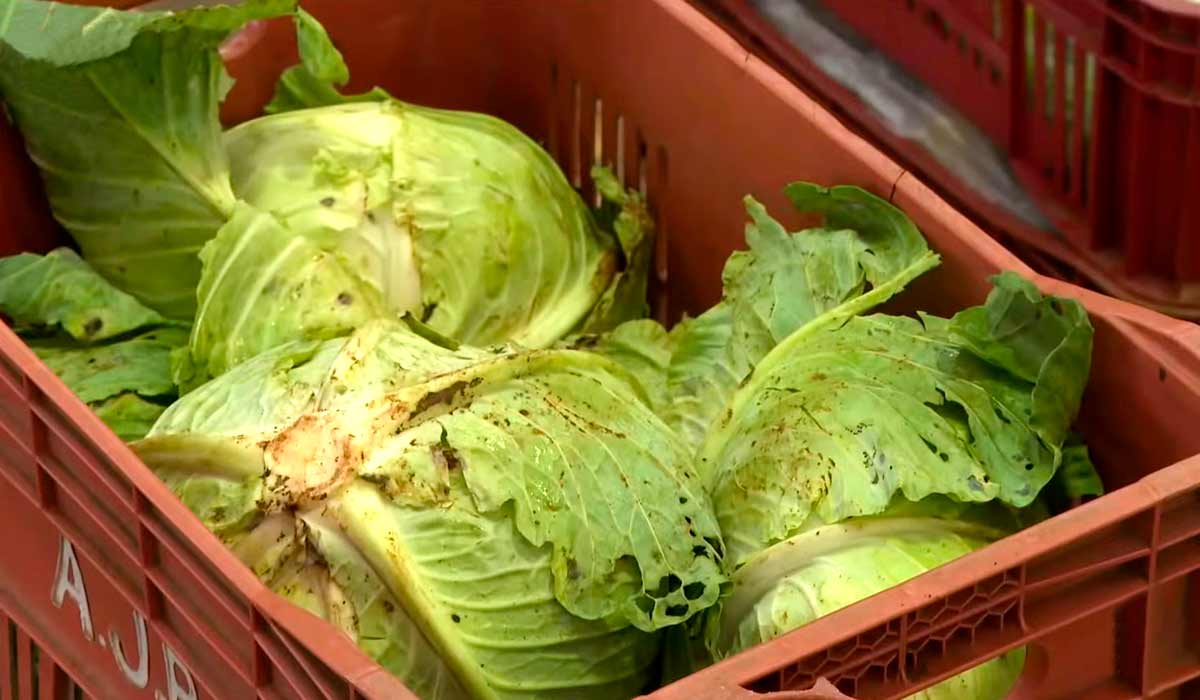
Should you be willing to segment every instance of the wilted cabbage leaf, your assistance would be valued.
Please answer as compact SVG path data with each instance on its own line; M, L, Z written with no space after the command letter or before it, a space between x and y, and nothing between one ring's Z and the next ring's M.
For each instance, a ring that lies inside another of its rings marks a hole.
M745 228L749 251L732 253L724 269L724 293L721 303L684 327L669 369L669 390L674 402L666 415L668 422L696 445L727 403L734 388L777 343L802 327L835 325L882 302L899 292L909 282L939 262L909 218L885 201L861 189L849 186L826 188L797 181L784 189L797 210L824 214L824 226L790 234L750 196L744 201L751 221Z
M0 92L43 179L53 212L79 245L85 257L100 274L153 309L173 318L189 319L195 308L195 287L201 269L196 254L232 212L235 201L221 138L218 105L230 85L217 49L228 33L252 19L290 13L295 0L251 0L232 7L195 8L180 12L120 12L107 8L74 6L30 0L7 0L0 16Z
M338 624L364 648L424 697L629 697L643 689L658 649L657 630L688 619L716 602L724 584L719 531L686 449L640 399L632 377L600 354L571 350L480 349L439 346L398 322L373 322L346 339L292 343L246 361L181 399L135 449L197 514L274 589Z
M756 367L753 377L737 390L726 414L707 438L701 459L734 564L772 543L792 535L812 519L826 523L881 512L898 492L914 502L932 494L946 494L960 501L981 502L996 499L1020 508L1030 504L1062 463L1062 446L1089 374L1092 330L1086 313L1076 302L1041 296L1029 282L1005 272L984 306L965 310L949 320L924 315L919 319L879 315L853 318L839 327L802 328L776 347ZM1018 375L990 359L1019 351L1025 371ZM1035 323L1016 323L1009 313L1041 319ZM981 314L993 321L979 324Z
M1068 437L1062 448L1062 462L1052 479L1043 489L1042 499L1049 513L1063 512L1104 494L1105 490L1100 474L1091 459L1088 447L1079 435L1072 433Z
M636 190L624 188L609 168L598 165L591 167L590 173L601 201L595 215L601 230L614 232L622 255L620 269L578 330L585 333L605 332L631 319L640 319L648 315L650 310L647 302L649 275L653 254L654 228L644 196Z
M61 247L44 256L23 254L0 259L0 313L10 319L17 330L43 362L123 440L142 438L177 393L171 374L171 353L187 343L188 331L184 326L169 322L127 294L111 286L72 251Z
M106 281L73 251L67 248L58 248L45 255L20 254L0 259L0 311L14 322L18 328L49 333L62 332L74 340L85 343L104 341L144 327L164 323L164 318Z

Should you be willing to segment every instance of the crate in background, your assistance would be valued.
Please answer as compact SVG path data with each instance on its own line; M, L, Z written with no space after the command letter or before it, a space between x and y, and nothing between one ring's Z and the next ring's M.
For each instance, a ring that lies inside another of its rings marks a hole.
M1041 230L1010 214L971 189L919 145L893 134L856 96L825 74L756 10L753 0L703 0L744 40L920 174L991 230L1012 236L1075 269L1105 291L1181 317L1200 319L1200 164L1200 3L1176 0L812 0L870 42L986 133L1007 155L1015 173L1052 222L1058 233Z

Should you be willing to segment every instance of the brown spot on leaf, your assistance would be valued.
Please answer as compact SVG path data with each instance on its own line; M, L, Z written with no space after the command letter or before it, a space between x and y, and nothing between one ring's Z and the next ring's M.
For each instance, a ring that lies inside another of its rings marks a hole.
M470 382L457 381L442 389L428 393L419 400L414 408L413 414L421 413L438 404L450 404L460 394L467 389L476 386L482 382L482 378L476 378Z

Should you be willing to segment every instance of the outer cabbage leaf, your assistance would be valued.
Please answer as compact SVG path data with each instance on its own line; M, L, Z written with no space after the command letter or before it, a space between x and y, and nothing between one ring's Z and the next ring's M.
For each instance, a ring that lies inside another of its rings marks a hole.
M979 356L1021 379L1034 384L1033 413L1029 417L1030 424L1049 442L1061 443L1066 439L1070 423L1078 413L1086 381L1079 381L1090 373L1091 349L1093 331L1084 308L1077 303L1061 303L1053 298L1046 300L1030 282L1012 272L994 277L995 286L986 304L957 314L950 329L955 339Z
M1063 447L1062 463L1051 480L1044 489L1043 494L1047 511L1055 513L1066 511L1086 501L1103 495L1105 491L1102 480L1090 456L1088 448L1077 434L1071 433Z
M166 405L142 397L135 393L126 392L105 400L95 403L90 406L99 418L123 441L131 442L143 437L150 431L157 420L166 409Z
M103 341L144 327L164 323L163 317L143 305L131 296L113 287L70 249L60 248L45 255L22 254L0 259L0 312L11 319L19 330L38 331L61 331L73 339L85 343Z
M171 372L171 354L186 344L188 333L186 328L168 325L153 327L133 336L94 345L81 345L69 339L57 338L33 338L26 341L43 362L123 440L130 441L143 437L166 407L177 395Z
M667 375L675 337L660 324L651 319L640 319L625 322L610 332L597 335L587 335L568 338L562 346L597 353L620 365L635 377L647 404L659 414L668 404Z
M186 356L177 364L176 379L185 392L235 365L265 351L294 340L321 340L344 336L370 320L388 316L388 311L377 290L366 284L333 253L324 251L307 239L295 235L271 215L240 203L231 218L202 250L203 273L198 287L199 306Z
M745 367L734 359L730 351L732 320L729 305L719 303L698 317L681 321L671 332L676 339L667 370L667 405L664 411L664 420L682 435L689 445L700 446L711 424L744 376Z
M176 394L170 371L170 356L172 351L186 342L188 330L176 327L161 327L152 329L125 340L94 346L79 346L52 340L31 340L30 345L46 365L68 385L84 402L91 403L115 396L127 391L146 397L167 397Z
M732 255L724 272L725 301L732 306L734 352L751 367L784 338L805 325L834 325L875 306L898 293L910 281L937 265L938 260L909 218L891 204L859 188L846 186L827 188L801 182L789 184L784 191L799 211L823 213L826 227L790 235L752 198L747 197L746 206L753 223L747 226L746 237L752 252Z
M815 528L778 543L758 554L734 575L734 593L709 619L708 641L718 659L782 635L816 619L889 588L979 548L1008 532L975 520L951 503L945 506L949 513L937 514L941 501L899 509L884 515ZM909 697L930 700L969 698L973 700L998 700L1006 696L1017 680L1024 663L1024 650L1020 648Z
M980 310L969 309L948 320L925 316L920 319L884 316L855 317L838 328L802 329L777 346L756 368L753 377L738 390L727 413L706 440L701 463L713 475L709 485L734 565L817 521L832 524L850 517L880 513L898 493L914 501L940 493L968 503L997 499L1017 507L1029 506L1062 463L1062 440L1075 413L1060 410L1065 397L1080 396L1088 375L1091 326L1075 301L1038 296L1039 312L1069 320L1063 323L1027 324L1003 339L989 338L990 328L1013 328L1006 322L983 328L974 322ZM1042 363L1072 369L1034 373L1032 382L991 361L1001 344L1042 348ZM985 307L1002 317L1015 282L1007 279L992 292ZM990 348L988 357L974 353L973 346ZM1060 423L1033 420L1035 416L1054 416Z
M238 365L175 404L136 449L193 510L267 581L289 581L285 594L332 619L405 680L451 698L463 690L477 697L629 697L643 689L658 649L656 630L687 619L715 603L723 587L720 533L685 448L640 400L620 366L597 354L572 350L443 348L400 324L375 322L346 339L289 344ZM297 584L299 574L280 575L292 561L280 533L294 532L316 569L303 580L318 582L326 569L335 585ZM256 397L232 406L228 396Z
M344 95L337 89L349 81L349 71L340 53L333 44L324 28L309 14L300 9L296 18L298 46L301 63L284 71L278 83L272 100L265 108L265 112L272 114L306 108L336 105L351 101L374 101L392 99L380 87L359 95Z
M128 441L142 437L177 393L171 377L171 354L187 342L187 328L170 322L109 284L73 252L64 247L44 256L25 254L0 259L0 313L12 320L16 329L45 364L121 438Z
M913 279L939 263L910 219L889 203L857 187L825 188L797 181L784 190L799 211L824 213L826 227L790 234L750 196L744 201L751 220L745 228L749 251L735 252L727 261L723 276L724 292L721 304L683 331L672 366L672 394L676 405L669 417L672 425L696 441L726 406L734 388L775 345L800 328L833 326L889 299Z
M300 523L305 529L302 537L291 532L284 540L293 556L273 571L268 582L272 589L311 612L332 622L360 644L369 655L404 680L406 686L421 698L444 699L470 697L421 630L352 541L343 535L335 524L311 518ZM278 529L271 520L258 527L253 537L259 540ZM319 547L308 547L306 540L320 542ZM246 557L245 543L238 543L239 551Z
M234 7L197 8L181 12L121 12L105 8L82 8L29 0L7 0L0 10L0 92L23 135L27 149L41 171L53 213L79 244L84 256L101 275L156 310L175 318L189 318L195 307L194 289L201 268L195 253L223 222L234 206L218 118L218 105L229 85L217 48L228 33L251 19L290 13L295 0L253 0Z

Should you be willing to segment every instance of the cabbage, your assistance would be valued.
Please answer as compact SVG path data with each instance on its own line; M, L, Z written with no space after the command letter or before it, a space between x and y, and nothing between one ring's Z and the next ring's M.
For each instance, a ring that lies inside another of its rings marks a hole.
M487 115L420 107L394 99L380 90L344 97L337 90L350 73L321 26L289 0L252 0L236 7L198 8L180 12L122 12L13 0L0 18L0 90L45 181L53 211L98 273L151 308L175 319L200 318L190 349L179 357L179 380L188 388L278 342L335 337L366 316L392 319L410 311L441 333L477 345L511 342L546 348L572 332L600 333L646 313L645 293L653 231L642 200L601 169L595 178L607 204L592 212L545 151L511 125ZM291 14L297 26L301 63L285 72L267 114L222 132L217 107L231 85L217 49L228 33L253 18ZM325 308L348 286L362 305L300 320L279 295L281 277L308 289L306 299ZM272 249L255 251L248 241L261 235L269 227ZM259 322L246 325L249 309Z
M951 502L929 499L916 507L902 505L881 515L811 528L761 551L734 575L734 594L724 602L718 617L713 615L712 644L719 656L732 654L784 634L814 620L978 549L1010 532L1002 512L991 515L991 523ZM997 700L1008 695L1023 667L1025 653L1022 647L908 697L914 700Z
M661 629L690 619L716 602L725 585L719 529L685 447L649 409L634 377L600 354L574 350L477 349L443 341L421 324L374 321L341 340L293 342L246 361L176 402L135 450L203 521L275 591L333 622L423 697L515 697L612 698L636 695L649 680Z
M854 188L825 189L798 182L787 190L800 209L825 212L825 226L789 234L754 201L747 199L749 251L734 254L726 265L722 303L671 332L670 359L656 377L667 379L663 416L695 445L698 464L726 543L734 591L703 617L673 632L664 667L668 679L780 635L979 548L1048 513L1042 490L1074 499L1098 492L1099 481L1084 449L1069 436L1090 370L1092 329L1085 310L1075 301L1042 296L1031 283L1010 272L997 275L986 303L950 317L863 315L937 262L909 220L885 202ZM1020 649L919 694L928 699L1004 697L1023 665Z
M622 367L638 385L648 405L657 412L668 410L672 396L668 393L666 377L675 341L679 338L652 319L638 319L622 324L608 333L573 336L562 342L560 347L584 350L601 355Z

